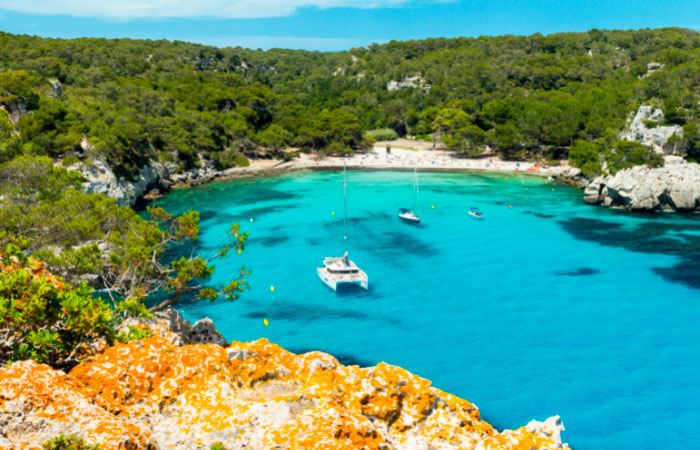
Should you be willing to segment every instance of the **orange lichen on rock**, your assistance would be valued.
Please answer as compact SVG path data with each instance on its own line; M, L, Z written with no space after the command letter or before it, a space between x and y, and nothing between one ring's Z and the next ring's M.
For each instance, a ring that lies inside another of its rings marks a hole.
M342 365L333 357L320 351L296 355L264 339L248 343L234 342L227 348L212 344L175 346L166 338L157 336L112 347L73 369L67 377L44 366L63 387L59 390L74 393L74 403L52 401L51 420L74 421L82 436L102 445L108 429L113 428L111 449L127 437L141 448L151 439L162 449L205 449L219 441L228 449L259 448L292 449L374 449L378 450L432 448L437 449L554 449L569 448L560 442L558 432L547 433L536 427L529 427L500 434L480 418L478 409L471 403L432 387L430 382L401 368L383 363L369 369ZM33 395L25 398L20 391L0 390L3 400L19 403L39 417L39 399L49 394L33 384L25 386ZM23 362L1 370L3 380L15 377ZM14 440L38 442L28 435L16 435ZM88 405L93 411L88 422L82 412Z
M88 443L100 445L105 450L116 449L150 449L155 447L146 428L122 419L95 405L81 384L75 379L51 368L31 361L16 362L0 371L0 421L3 425L4 438L24 448L34 447L60 434L80 434Z

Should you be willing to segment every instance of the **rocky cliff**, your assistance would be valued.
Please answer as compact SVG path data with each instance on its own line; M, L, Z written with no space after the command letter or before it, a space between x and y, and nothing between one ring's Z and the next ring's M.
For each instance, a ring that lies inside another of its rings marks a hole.
M74 170L82 174L85 180L82 187L85 192L92 193L100 193L116 199L119 204L133 206L152 189L159 191L166 190L175 185L195 185L214 180L216 178L229 175L231 170L216 171L213 162L200 157L200 167L185 171L178 172L178 164L157 162L141 168L135 180L129 180L117 176L106 162L99 160L94 160L87 164L80 162L69 166L68 170Z
M603 176L595 178L585 187L584 200L588 203L635 210L653 210L668 209L684 211L693 211L700 210L700 165L687 162L679 157L665 156L665 166L657 168L649 168L645 166L639 166L620 171L614 176Z
M628 119L628 127L621 135L622 139L639 142L651 148L656 152L662 154L667 154L684 153L685 151L679 142L669 142L669 138L673 136L683 137L683 129L677 125L661 125L664 119L664 115L662 110L653 108L647 105L641 105L632 120Z
M227 449L407 449L541 450L568 449L559 437L563 427L557 416L541 422L534 421L518 429L499 432L481 418L475 405L433 387L430 382L398 367L383 363L373 367L344 366L329 354L318 352L295 355L264 339L253 342L234 342L226 347L214 344L182 344L193 339L182 339L174 324L182 319L170 317L147 324L155 331L151 337L110 348L75 368L67 374L30 361L17 362L0 370L0 449L35 448L60 433L72 433L106 450L129 449L206 449L218 441Z

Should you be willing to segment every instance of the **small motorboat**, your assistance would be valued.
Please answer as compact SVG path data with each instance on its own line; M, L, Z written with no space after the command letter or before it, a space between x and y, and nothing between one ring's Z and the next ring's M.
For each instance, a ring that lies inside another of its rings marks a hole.
M420 223L420 217L414 214L413 210L404 208L403 208L399 210L399 214L398 215L401 220L411 223Z
M478 207L471 207L470 212L469 210L469 215L476 218L483 218L483 214Z

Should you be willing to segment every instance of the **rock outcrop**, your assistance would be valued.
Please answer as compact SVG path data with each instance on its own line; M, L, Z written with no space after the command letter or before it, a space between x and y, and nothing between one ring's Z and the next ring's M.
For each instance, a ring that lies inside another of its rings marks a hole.
M431 86L427 84L424 79L420 76L414 76L412 77L406 77L401 81L392 80L387 83L386 89L389 91L394 91L402 89L414 89L421 88L427 92L430 90Z
M614 176L602 176L595 179L587 186L584 195L584 200L588 203L635 210L649 210L670 209L684 211L695 211L700 210L700 165L693 163L689 163L679 157L667 156L663 167L651 169L645 166L638 166L620 171Z
M151 329L154 335L159 336L167 340L169 344L177 346L196 344L213 344L225 347L229 345L225 338L218 332L210 318L202 319L192 324L181 316L178 311L171 307L165 309L154 313L154 317L149 319L128 319L121 324L121 331L127 331L129 326L135 326L141 328L145 326Z
M154 188L165 191L175 186L190 186L208 182L220 177L228 175L233 172L231 169L220 171L216 169L213 162L200 156L200 166L189 170L179 172L177 164L165 162L156 162L141 168L135 180L128 180L122 177L118 177L107 163L101 160L94 160L87 164L80 162L68 166L68 170L74 170L82 174L85 179L82 187L85 192L92 193L101 193L116 199L119 204L134 206L138 200ZM90 145L84 138L80 145L85 149L89 149Z
M68 169L77 171L84 176L83 191L90 193L99 193L104 194L116 199L120 205L134 205L138 199L146 193L150 187L154 185L158 179L158 174L156 170L153 166L147 166L140 169L136 181L130 181L120 177L117 177L106 162L99 160L94 160L89 164L85 164L81 162L69 166Z
M629 123L629 128L623 133L621 137L626 140L639 142L650 147L656 152L662 154L666 154L683 153L683 147L678 143L669 142L669 138L674 135L682 138L683 130L679 125L659 126L649 127L646 123L651 122L661 123L664 118L663 110L655 109L650 106L644 105L639 107L638 111L634 117Z
M228 347L211 344L177 346L167 337L171 330L155 330L154 336L109 348L66 374L29 361L15 363L0 370L0 448L36 448L59 433L72 433L105 450L131 449L207 449L218 441L227 449L361 449L394 450L411 449L540 450L569 449L559 438L563 427L557 417L500 433L482 419L475 405L433 387L430 382L399 367L381 363L375 367L344 366L330 355L320 352L295 355L263 339L253 342L234 342ZM179 322L178 317L160 318L149 326L160 327L159 320Z

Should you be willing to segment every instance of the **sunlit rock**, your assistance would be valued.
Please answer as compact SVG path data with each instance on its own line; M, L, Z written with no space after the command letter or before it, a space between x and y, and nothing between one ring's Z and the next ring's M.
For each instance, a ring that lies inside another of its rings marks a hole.
M559 437L563 427L557 417L500 433L482 419L476 406L432 386L430 382L399 367L381 363L374 367L343 366L332 356L320 351L296 355L264 339L252 342L234 342L228 347L211 344L177 346L172 335L179 319L171 314L151 321L154 337L112 347L75 368L67 375L30 362L17 363L0 370L0 422L13 424L4 438L12 444L40 445L58 433L72 433L106 450L128 449L207 449L218 441L227 449L374 449L378 450L439 449L514 449L541 450L568 449Z

